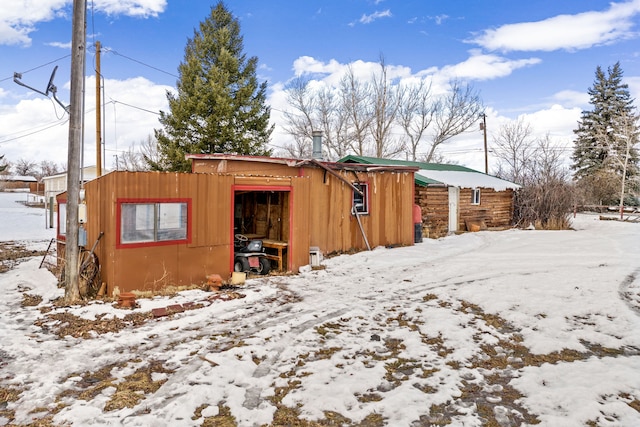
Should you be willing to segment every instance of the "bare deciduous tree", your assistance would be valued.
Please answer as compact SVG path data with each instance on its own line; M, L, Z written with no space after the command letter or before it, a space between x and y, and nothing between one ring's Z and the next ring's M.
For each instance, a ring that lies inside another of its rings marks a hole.
M484 109L484 107L479 95L470 84L463 85L459 80L453 80L450 84L450 88L446 95L438 100L434 108L435 112L433 124L434 126L433 136L426 159L429 162L438 146L467 130L477 122L480 115Z
M61 170L60 166L56 163L52 161L48 160L44 160L40 162L39 167L40 170L37 177L39 181L43 177L54 175L60 172Z
M619 212L620 210L620 219L623 219L625 199L625 189L627 182L628 172L630 166L634 166L631 161L633 153L638 142L638 123L639 117L628 112L623 112L619 126L619 134L615 136L620 139L624 148L624 158L622 159L616 156L610 156L608 157L616 160L621 166ZM632 174L637 176L637 173Z
M324 146L327 150L329 159L338 159L343 157L348 154L349 146L349 133L347 112L340 103L337 94L328 88L325 88L318 93L317 106L320 125L323 132Z
M122 152L117 158L117 163L116 167L118 170L137 171L147 171L152 169L150 164L161 164L161 160L157 140L149 134L146 139L140 142L140 143L136 149L135 144L130 145L127 151Z
M423 139L424 134L431 124L435 113L434 106L431 100L431 85L427 83L424 79L420 79L418 83L410 85L405 87L402 93L403 98L399 104L398 119L408 141L405 145L405 150L411 161L417 161L417 156L418 148ZM432 153L432 162L435 153Z
M571 223L570 218L572 208L574 204L574 189L568 179L569 171L562 163L560 152L554 148L548 134L544 138L538 139L526 168L523 188L516 193L514 218L519 225L524 226L534 224L536 228L549 229L568 229Z
M347 73L341 81L340 86L341 101L344 108L347 119L347 123L350 130L349 134L349 138L351 142L351 148L356 155L367 155L367 142L369 135L370 127L373 120L371 95L371 87L369 82L361 82L356 77L352 66L349 66Z
M301 78L296 78L286 87L288 104L294 109L294 112L285 111L284 115L288 125L284 128L288 133L293 136L294 142L289 144L284 147L285 151L291 156L295 158L307 158L311 156L311 147L310 143L314 126L314 121L312 117L316 112L315 98L311 93L308 80Z
M311 88L308 79L298 78L292 81L287 88L288 101L294 112L288 111L284 113L287 124L285 129L295 140L283 148L288 155L297 158L310 158L312 153L311 143L313 130L322 130L325 154L331 159L339 159L348 153L348 131L346 123L346 112L340 102L339 92L326 87Z
M25 176L35 176L37 173L37 163L31 160L22 158L15 162L13 166L16 175Z
M394 81L389 75L389 68L381 56L378 70L368 79L359 79L350 64L338 87L310 88L310 82L298 78L288 88L288 100L293 110L285 113L286 129L295 141L285 149L292 155L306 155L310 150L312 130L322 130L325 137L325 145L331 157L342 157L349 152L358 155L372 155L383 158L391 158L404 151L413 160L417 160L419 147L424 144L428 145L426 161L433 161L437 147L463 132L476 123L483 108L480 98L470 85L452 81L446 94L437 99L431 95L431 85L424 79L410 82ZM427 141L427 134L431 140Z
M398 118L401 102L404 98L403 93L404 87L400 85L393 85L388 76L387 67L384 59L381 55L380 62L380 73L373 77L373 81L371 86L372 92L372 101L373 115L370 126L375 150L375 157L382 158L392 157L402 151L402 145L401 141L394 141L391 131Z
M153 135L148 135L146 139L141 142L140 147L140 151L142 155L145 165L143 170L152 170L151 165L154 164L158 165L162 165L162 156L160 152L160 148L157 140Z
M501 126L496 134L493 138L493 149L494 155L498 160L498 168L497 175L500 177L522 185L524 182L525 173L529 156L533 148L531 137L532 131L531 125L520 118L514 122L509 122Z

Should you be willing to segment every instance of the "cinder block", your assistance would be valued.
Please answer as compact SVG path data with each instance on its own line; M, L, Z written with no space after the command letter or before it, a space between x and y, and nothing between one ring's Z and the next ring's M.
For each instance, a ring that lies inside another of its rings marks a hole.
M154 317L155 318L167 316L169 314L166 308L156 308L152 309L152 314Z
M167 307L167 310L171 313L177 313L184 312L185 310L183 306L179 304L175 304Z

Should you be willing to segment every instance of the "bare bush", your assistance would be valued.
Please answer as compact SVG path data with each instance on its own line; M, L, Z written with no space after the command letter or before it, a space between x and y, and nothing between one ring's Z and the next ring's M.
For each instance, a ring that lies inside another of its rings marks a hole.
M536 141L525 160L522 172L522 179L523 187L516 192L514 204L514 221L517 226L524 227L532 225L537 229L558 230L569 229L571 225L571 213L575 203L574 186L570 183L568 170L563 166L559 151L554 148L548 134L545 137Z

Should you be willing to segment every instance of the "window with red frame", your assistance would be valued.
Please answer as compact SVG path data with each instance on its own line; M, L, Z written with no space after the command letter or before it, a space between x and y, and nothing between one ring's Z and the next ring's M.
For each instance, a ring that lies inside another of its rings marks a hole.
M120 244L131 244L178 241L185 241L188 237L188 203L183 201L177 202L121 202L120 207Z
M58 215L58 236L62 238L66 237L66 201L59 201L57 209Z

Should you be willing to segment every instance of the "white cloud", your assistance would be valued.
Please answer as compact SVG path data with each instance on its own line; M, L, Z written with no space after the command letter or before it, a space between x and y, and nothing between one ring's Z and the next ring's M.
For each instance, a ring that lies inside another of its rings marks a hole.
M445 20L449 19L449 16L445 14L443 14L439 15L430 17L429 18L435 21L436 25L441 25Z
M585 12L573 15L559 15L540 21L504 25L495 29L485 30L483 34L469 41L490 50L513 51L550 51L562 49L568 50L583 49L615 42L619 40L638 37L632 30L635 23L633 19L640 11L640 0L635 0L622 3L612 3L609 9L601 12L593 11Z
M531 113L523 114L521 117L532 125L535 135L540 137L548 134L553 138L568 142L573 140L574 136L573 131L577 126L577 122L580 118L582 110L578 107L566 108L558 104L554 104L549 107Z
M46 43L46 45L54 47L56 47L69 50L70 48L71 50L72 43L70 42L64 42L66 43L58 42L49 42L51 43Z
M94 4L96 9L111 15L116 15L123 14L128 16L143 17L155 17L164 11L167 5L167 0L94 0Z
M634 77L625 77L623 80L624 83L628 84L631 97L638 101L640 100L640 76L636 76Z
M39 0L38 2L25 0L3 0L0 10L0 44L11 45L20 45L29 46L31 42L29 34L35 30L35 24L52 20L56 17L64 14L64 8L71 2L68 0Z
M587 92L582 92L571 90L563 90L553 95L553 101L560 104L564 106L586 106L589 102L589 96Z
M460 63L446 66L441 69L437 72L438 78L449 80L453 79L472 80L488 80L507 76L517 69L537 64L542 61L537 58L533 58L514 60L491 54L482 54L476 50L472 50L468 59Z
M372 22L381 18L390 17L392 16L391 11L387 9L383 11L377 11L369 15L363 14L364 15L360 18L359 22L363 24L368 24Z
M56 18L71 15L72 0L40 0L36 1L24 0L3 0L0 9L0 45L18 45L29 46L31 42L30 33L36 30L37 23L50 21ZM95 10L112 15L125 15L137 17L154 17L165 10L168 0L94 0Z

